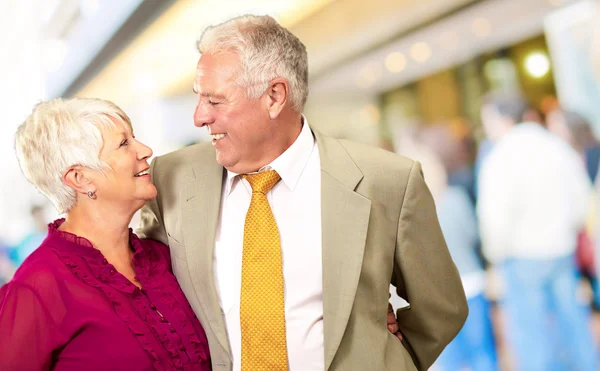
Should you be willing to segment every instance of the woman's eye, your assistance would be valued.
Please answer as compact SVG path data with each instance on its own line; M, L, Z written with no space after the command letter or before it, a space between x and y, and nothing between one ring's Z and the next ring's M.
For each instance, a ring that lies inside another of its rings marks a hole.
M120 145L120 147L125 146L127 146L129 144L127 139L126 139L122 141Z

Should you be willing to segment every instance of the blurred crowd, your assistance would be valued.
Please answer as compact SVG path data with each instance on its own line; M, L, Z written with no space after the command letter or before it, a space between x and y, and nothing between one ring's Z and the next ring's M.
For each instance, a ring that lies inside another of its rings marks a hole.
M599 219L597 215L598 170L600 163L600 146L587 120L580 114L557 107L543 117L516 92L490 92L481 101L481 121L485 136L476 147L472 132L463 124L436 123L404 128L397 134L396 151L421 162L425 179L436 201L438 217L450 251L462 278L470 309L466 324L456 338L446 349L436 364L437 370L598 370L597 342L593 338L592 311L600 306L600 291L597 281L599 264L594 264L594 256L600 256Z
M23 239L16 244L12 245L0 240L0 286L10 281L15 271L21 264L41 243L47 235L47 224L50 220L48 217L48 205L43 204L33 204L30 209L30 230Z

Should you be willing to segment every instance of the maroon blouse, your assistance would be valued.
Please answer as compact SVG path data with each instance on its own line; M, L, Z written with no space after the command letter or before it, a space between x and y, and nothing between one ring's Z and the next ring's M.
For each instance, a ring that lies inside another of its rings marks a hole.
M130 243L134 250L133 265L142 289L138 288L118 272L88 240L57 229L65 219L60 219L49 225L49 233L41 245L20 267L11 281L0 289L0 370L210 370L210 356L205 333L172 273L168 247L156 241L140 239L130 231Z

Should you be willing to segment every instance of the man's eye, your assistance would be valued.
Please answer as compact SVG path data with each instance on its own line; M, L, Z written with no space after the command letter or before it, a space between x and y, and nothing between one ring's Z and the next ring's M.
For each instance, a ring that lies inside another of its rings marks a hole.
M209 104L213 105L214 106L220 104L220 102L216 102L216 101L209 100Z
M127 146L129 144L127 139L126 139L122 141L120 145L120 147L125 146Z

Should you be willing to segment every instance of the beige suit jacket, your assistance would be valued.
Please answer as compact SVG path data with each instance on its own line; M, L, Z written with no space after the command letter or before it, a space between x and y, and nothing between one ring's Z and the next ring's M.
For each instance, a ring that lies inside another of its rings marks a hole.
M321 161L324 354L326 370L426 370L462 327L467 315L466 299L458 272L450 256L439 226L433 200L423 178L420 165L416 162L379 149L315 133ZM223 315L220 308L213 275L213 254L224 170L216 161L214 148L209 142L191 146L154 159L151 165L152 180L158 189L158 197L143 208L139 237L155 239L169 245L175 274L192 307L198 316L207 334L214 370L231 370L232 358ZM397 288L398 294L410 303L410 308L398 311L398 322L405 339L402 343L387 330L386 319L390 281Z

